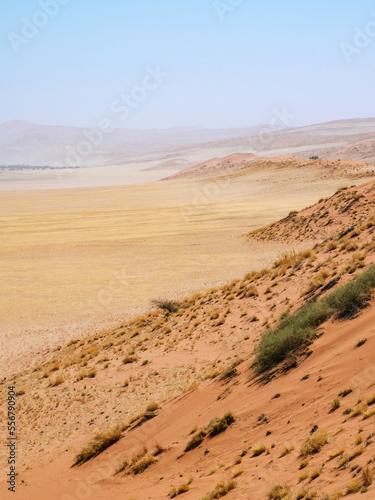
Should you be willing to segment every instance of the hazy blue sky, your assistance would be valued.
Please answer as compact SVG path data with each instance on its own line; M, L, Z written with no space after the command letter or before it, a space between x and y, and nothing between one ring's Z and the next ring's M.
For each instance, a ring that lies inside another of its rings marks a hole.
M19 119L48 124L95 126L106 117L120 127L165 127L177 125L203 125L211 127L241 126L270 122L276 109L295 115L292 125L297 125L344 118L374 116L375 30L375 3L369 0L146 0L9 0L1 2L0 41L1 72L0 121ZM145 79L151 69L162 73L161 77Z

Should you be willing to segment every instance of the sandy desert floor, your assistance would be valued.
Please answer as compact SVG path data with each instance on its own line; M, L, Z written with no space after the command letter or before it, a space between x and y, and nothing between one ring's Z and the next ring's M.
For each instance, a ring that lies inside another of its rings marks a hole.
M267 270L251 273L222 287L187 298L176 313L154 310L114 329L63 345L38 367L32 362L26 371L11 378L17 389L18 467L19 471L17 499L24 500L60 498L64 500L122 498L129 500L172 498L171 488L189 480L186 498L201 499L221 481L235 480L237 487L227 498L262 500L266 498L337 500L348 492L358 492L349 498L373 498L374 462L373 420L375 416L374 371L374 301L362 302L363 309L344 321L334 317L320 326L316 340L261 380L253 378L254 350L267 326L276 326L280 318L295 311L312 298L318 299L332 283L344 285L374 264L375 186L371 181L356 189L344 189L304 211L290 216L266 229L246 236L278 242L284 234L291 242L312 229L317 242L312 250L286 255ZM113 429L121 425L122 433L117 442L79 467L72 467L76 455L100 431ZM207 437L194 449L186 450L186 445L196 431L229 410L236 417L232 426L220 435ZM126 468L140 452L152 454L155 459L143 473L133 473ZM317 429L324 439L318 449L303 454L302 447ZM293 496L269 496L268 491L280 482L293 490ZM0 381L0 399L5 400L8 382ZM369 488L358 493L365 476ZM123 473L114 471L127 460ZM7 434L4 427L0 432L0 440Z
M197 290L203 290L241 276L248 271L268 265L290 245L282 242L264 243L249 243L240 235L287 215L291 209L301 209L334 192L339 187L349 183L346 179L322 180L317 172L300 169L267 174L259 172L229 179L213 180L166 181L139 185L82 189L2 192L0 199L1 224L0 275L2 285L0 341L3 375L23 368L31 359L35 362L51 348L72 338L113 325L150 307L150 300L157 298L178 298Z

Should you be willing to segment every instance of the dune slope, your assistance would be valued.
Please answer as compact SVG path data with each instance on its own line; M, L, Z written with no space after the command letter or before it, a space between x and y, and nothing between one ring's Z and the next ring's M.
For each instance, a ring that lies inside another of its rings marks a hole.
M51 359L1 383L2 398L10 380L16 384L18 393L19 435L23 450L20 456L18 498L47 500L63 492L65 500L90 495L94 498L167 498L173 496L172 489L185 483L185 498L200 498L214 490L216 484L224 480L223 490L236 485L227 498L249 499L280 498L267 493L279 482L290 493L289 498L339 499L338 492L353 492L352 498L373 498L374 456L373 427L375 396L373 382L375 345L374 302L350 319L340 320L331 318L320 327L318 338L302 352L294 353L281 368L265 378L254 378L254 350L268 327L276 327L282 315L293 313L310 300L319 300L375 263L373 196L374 183L347 189L307 210L313 220L323 207L330 212L346 207L355 199L355 220L350 216L341 218L341 224L330 234L322 232L319 224L312 225L314 249L285 254L269 269L250 273L242 279L179 302L163 302L147 315L56 349ZM99 431L105 431L121 425L117 442L79 467L71 468L77 455ZM234 418L226 430L210 437L210 421L231 411ZM202 443L186 452L188 442L202 428ZM291 217L281 223L298 234L298 222ZM269 227L256 233L267 235ZM114 474L121 464L124 470Z

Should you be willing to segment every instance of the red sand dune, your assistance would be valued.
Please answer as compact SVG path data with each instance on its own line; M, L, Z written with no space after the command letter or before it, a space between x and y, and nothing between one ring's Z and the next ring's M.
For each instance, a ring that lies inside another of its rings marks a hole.
M259 500L270 498L267 494L276 483L290 486L292 494L282 498L295 500L298 491L317 492L317 500L340 498L332 494L363 486L367 476L368 489L349 498L374 499L375 455L374 421L375 387L375 301L349 321L331 320L323 324L318 337L301 356L292 356L294 368L274 372L265 379L256 379L250 366L254 358L254 350L267 326L276 326L281 314L295 311L313 297L319 297L329 288L346 283L375 262L374 183L356 188L342 189L331 198L254 234L277 239L287 231L296 239L309 224L315 249L303 253L281 256L272 269L249 275L223 287L189 299L169 314L158 310L115 329L56 350L52 359L15 377L17 386L25 388L25 394L19 396L20 456L25 462L20 469L17 495L8 494L3 497L26 500L75 499L168 499L170 490L193 478L183 498L199 499L214 489L217 482L235 480L236 487L227 498ZM80 467L71 467L75 456L99 430L104 430L117 419L131 412L131 402L146 401L163 388L165 397L153 418L142 423L139 417L123 429L120 440ZM206 437L196 449L184 452L194 429L205 428L212 418L221 416L231 411L237 420L223 432L212 438ZM124 459L128 459L145 446L158 460L141 474L115 474L115 470ZM327 441L318 452L307 456L307 462L302 469L301 447L306 439L322 431L327 432ZM98 370L95 377L76 377L91 366ZM326 231L323 221L333 215L332 229ZM243 360L240 364L225 372L231 362ZM55 373L63 376L62 381L54 386ZM155 453L157 443L163 448L160 454ZM4 380L1 387L3 399L6 386ZM331 407L337 397L340 406Z

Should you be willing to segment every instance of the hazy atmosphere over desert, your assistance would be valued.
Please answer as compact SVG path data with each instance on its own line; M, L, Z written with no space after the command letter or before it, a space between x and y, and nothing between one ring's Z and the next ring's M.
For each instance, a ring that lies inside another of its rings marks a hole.
M208 0L106 0L21 0L2 3L0 20L2 69L0 103L0 332L0 498L22 500L156 500L176 498L195 500L304 500L375 499L375 111L374 107L375 5L371 0L292 1Z

